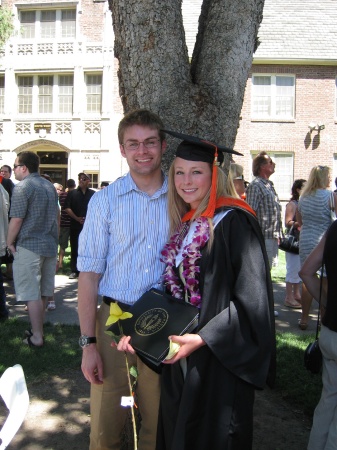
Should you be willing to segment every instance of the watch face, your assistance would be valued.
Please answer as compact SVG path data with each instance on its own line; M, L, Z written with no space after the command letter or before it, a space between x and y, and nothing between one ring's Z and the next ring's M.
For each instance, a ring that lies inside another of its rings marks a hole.
M79 345L82 347L84 347L88 345L88 337L84 335L82 335L81 337L80 335L79 341Z

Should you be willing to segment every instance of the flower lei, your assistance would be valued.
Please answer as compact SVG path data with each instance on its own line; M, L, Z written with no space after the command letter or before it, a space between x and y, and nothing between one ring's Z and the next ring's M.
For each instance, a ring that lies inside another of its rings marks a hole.
M187 294L190 303L200 308L201 304L201 297L199 289L199 278L198 274L200 273L199 261L201 257L201 250L206 244L210 236L209 224L207 217L200 217L195 220L197 225L191 242L184 247L182 253L182 264L183 270L182 275L186 281L183 285L174 268L177 254L188 231L188 225L183 223L165 246L161 253L161 261L167 265L163 275L164 284L167 286L173 297L181 299Z

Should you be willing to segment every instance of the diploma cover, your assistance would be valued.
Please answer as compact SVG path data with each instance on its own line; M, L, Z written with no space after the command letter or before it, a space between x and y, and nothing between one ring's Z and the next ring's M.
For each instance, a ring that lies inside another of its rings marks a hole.
M182 335L195 329L198 323L199 309L191 304L184 302L156 289L152 289L142 295L142 296L128 311L134 316L121 322L124 335L131 336L131 344L137 353L141 358L148 359L153 365L159 365L165 358L168 353L170 343L168 339L169 335ZM107 329L117 335L120 335L117 323Z

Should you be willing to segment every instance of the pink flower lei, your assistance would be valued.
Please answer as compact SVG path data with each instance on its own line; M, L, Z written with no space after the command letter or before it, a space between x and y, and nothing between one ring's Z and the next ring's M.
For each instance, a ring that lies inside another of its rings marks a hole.
M181 281L175 270L175 263L177 254L188 231L188 226L185 222L180 226L177 232L173 234L169 241L165 246L161 253L161 261L167 265L163 275L163 281L174 298L184 299L186 293L190 303L200 308L201 304L201 297L199 289L199 278L200 268L199 263L201 256L201 250L206 244L210 236L209 224L207 217L200 217L195 220L197 225L191 242L184 247L182 253L182 260L183 270L182 274L185 280L185 286Z

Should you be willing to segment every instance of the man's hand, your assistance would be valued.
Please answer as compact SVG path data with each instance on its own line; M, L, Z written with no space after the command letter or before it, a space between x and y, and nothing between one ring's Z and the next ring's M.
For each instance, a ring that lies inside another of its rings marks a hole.
M91 344L83 349L82 362L81 368L83 373L85 377L90 383L95 384L103 384L103 364L100 356L98 352L95 344Z
M174 342L179 344L180 348L177 354L170 359L162 361L165 364L173 364L179 360L188 356L196 350L206 344L202 338L197 334L186 334L182 336L178 336L174 335L169 338Z

